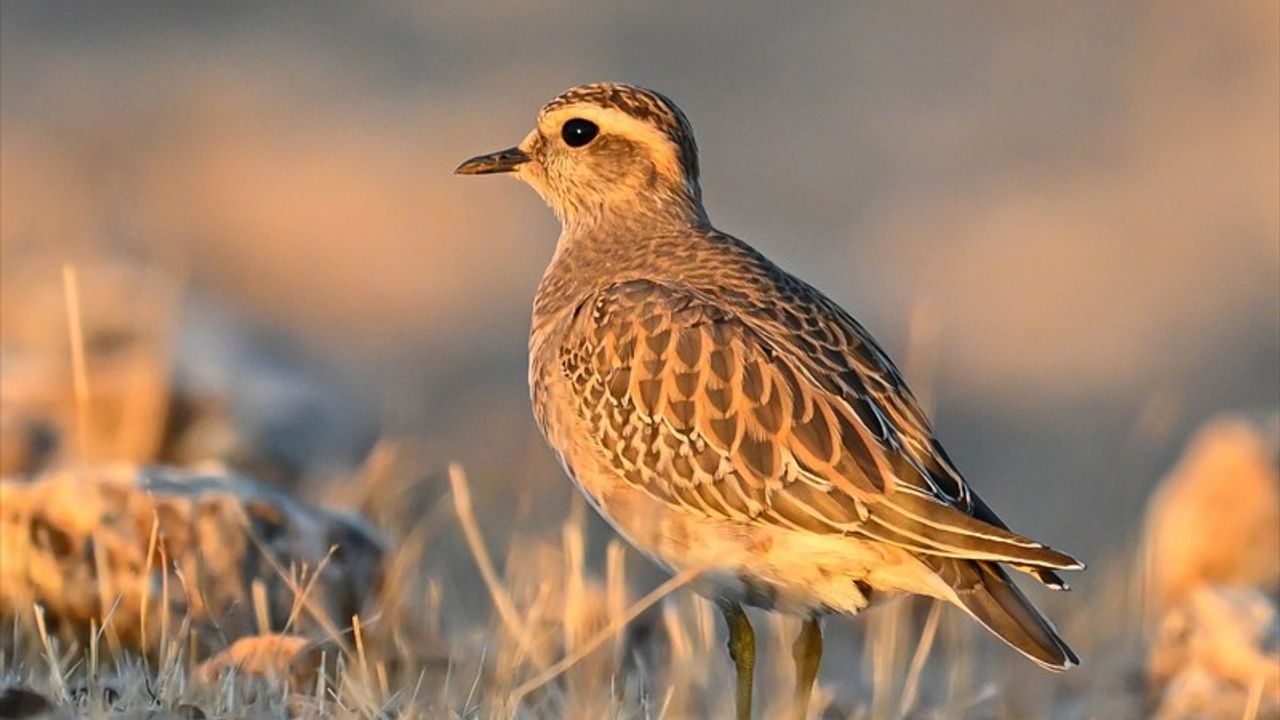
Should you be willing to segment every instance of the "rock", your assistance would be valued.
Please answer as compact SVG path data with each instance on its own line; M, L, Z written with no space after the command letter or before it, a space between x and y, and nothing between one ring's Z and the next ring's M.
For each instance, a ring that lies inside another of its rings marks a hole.
M173 631L188 613L195 635L203 643L225 642L259 633L259 616L265 617L270 632L282 629L294 609L295 596L287 575L305 572L292 587L306 587L317 568L324 566L307 595L308 604L341 630L363 608L379 584L384 548L377 534L357 516L315 508L251 479L221 471L199 472L121 465L46 474L28 482L0 480L0 616L29 615L35 602L42 606L51 625L87 626L91 619L100 619L119 598L109 629L130 646L156 648L163 626ZM298 633L318 629L309 610L298 611L290 629ZM153 522L158 530L156 548L147 561ZM167 587L168 623L163 620Z
M1223 418L1211 422L1198 432L1180 461L1154 494L1149 504L1145 533L1148 591L1155 612L1173 606L1204 585L1240 585L1271 589L1280 584L1280 475L1277 471L1275 444L1253 426L1239 419Z
M1148 680L1155 690L1158 710L1155 717L1165 720L1192 718L1241 718L1255 695L1258 709L1256 717L1280 717L1280 611L1274 598L1250 588L1219 588L1206 587L1195 591L1189 598L1164 616L1148 653Z
M25 474L33 473L46 466L57 452L59 435L57 429L44 419L26 416L9 404L0 404L0 471Z
M0 720L34 720L41 718L53 717L54 707L50 700L40 694L28 689L19 687L11 687L0 691Z
M74 285L80 297L79 331L87 380L85 398L77 397L73 381L68 311L61 260L35 255L4 264L0 286L0 319L4 329L0 350L0 476L31 475L55 467L58 461L188 464L215 459L282 487L294 487L304 479L352 469L371 447L379 432L372 407L317 360L277 334L252 330L252 324L189 291L173 268L124 257L81 256L74 267Z
M1148 641L1147 680L1155 718L1169 720L1256 717L1280 718L1280 532L1280 473L1276 472L1276 447L1260 430L1241 420L1226 418L1212 421L1196 435L1179 463L1153 495L1148 510L1145 533L1149 626L1156 629Z
M272 680L291 679L294 688L307 688L314 680L323 645L298 636L274 634L241 638L226 649L206 661L199 667L198 672L206 681L214 682L224 673L233 668L240 673ZM330 647L329 657L335 657L335 650Z
M173 716L181 720L204 720L207 716L205 712L199 707L192 704L181 704L174 708Z
M145 462L153 459L160 445L169 397L171 346L181 289L172 278L152 267L124 261L81 263L74 268L73 283L79 298L79 323L76 334L83 350L84 368L88 380L83 405L72 388L72 354L63 268L51 258L23 258L4 269L0 308L4 331L0 349L0 397L4 397L0 414L0 434L6 447L0 454L0 473L7 475L45 470L58 454L95 462L110 461Z
M164 441L159 451L162 461L182 465L215 458L278 487L296 487L301 481L356 468L380 435L370 407L352 388L300 349L275 334L252 330L244 320L205 302L190 302L176 341L170 405Z

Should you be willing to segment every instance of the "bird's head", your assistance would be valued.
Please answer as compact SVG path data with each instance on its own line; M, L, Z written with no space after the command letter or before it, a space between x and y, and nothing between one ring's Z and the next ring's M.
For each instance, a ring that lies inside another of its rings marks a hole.
M699 187L697 150L690 124L682 112L672 101L657 92L624 84L600 83L572 87L546 104L538 114L535 128L515 147L469 159L454 172L467 175L510 173L531 185L553 209L566 227L589 225L611 220L666 221L699 224L706 223Z

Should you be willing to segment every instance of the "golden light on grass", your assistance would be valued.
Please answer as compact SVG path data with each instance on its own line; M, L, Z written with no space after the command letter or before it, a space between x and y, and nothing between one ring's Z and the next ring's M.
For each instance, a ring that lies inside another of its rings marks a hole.
M576 650L553 664L545 670L517 687L512 692L513 702L518 702L526 696L557 677L584 658L650 607L659 602L668 595L696 579L698 575L710 568L710 564L687 568L669 578L648 594L633 604L619 617L612 618L607 626L580 644Z
M159 516L153 512L151 527L148 538L145 563L139 581L139 595L140 599L139 616L139 633L141 640L141 646L144 659L148 657L150 642L147 623L150 612L151 590L154 578L154 563L157 553L159 537Z
M470 494L465 475L460 466L454 464L449 466L449 479L456 512L470 550L504 625L516 640L521 650L529 655L536 665L543 666L545 661L531 640L530 635L505 588L499 579L473 513Z
M33 608L36 626L49 672L49 678L55 694L60 701L64 701L67 697L67 689L65 681L63 668L59 657L55 651L54 643L50 636L46 622L44 608L37 603Z
M90 420L90 395L88 375L85 357L83 324L81 314L80 289L75 267L72 263L64 263L62 267L62 279L65 299L70 350L70 356L76 412L76 440L79 450L80 461L87 463L92 459L91 453L89 424Z
M929 611L909 667L898 708L898 717L906 717L912 711L918 699L919 689L925 666L933 646L943 606L939 601L928 601Z

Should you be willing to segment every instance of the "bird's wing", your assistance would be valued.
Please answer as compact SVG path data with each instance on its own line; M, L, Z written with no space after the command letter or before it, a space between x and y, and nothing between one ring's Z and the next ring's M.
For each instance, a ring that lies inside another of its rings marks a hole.
M815 318L797 316L794 323L765 323L735 315L701 292L638 279L609 286L577 306L558 358L576 401L578 415L592 427L604 453L620 477L660 499L709 516L772 524L815 532L855 533L931 555L998 561L1032 568L1077 568L1077 560L973 515L971 494L933 440L926 421L885 356L843 312L813 304Z

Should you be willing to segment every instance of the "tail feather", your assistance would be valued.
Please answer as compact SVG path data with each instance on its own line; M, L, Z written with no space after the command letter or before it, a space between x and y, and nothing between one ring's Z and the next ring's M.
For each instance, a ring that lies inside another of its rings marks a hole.
M1069 590L1070 586L1059 574L1047 568L1014 563L1010 566L1017 570L1031 575L1044 585L1055 590ZM977 493L970 491L971 514L976 518L991 525L1008 530L1008 525L994 513L994 512ZM1080 563L1080 569L1083 569L1083 563Z
M997 524L982 520L955 507L899 492L892 497L886 496L871 509L871 522L863 526L863 532L890 534L899 539L890 540L919 552L953 557L1005 562L1026 567L1069 570L1083 569L1083 564L1073 557L1011 531L1001 523Z
M1057 573L1051 570L1030 566L1012 564L1011 568L1030 575L1042 584L1050 589L1063 591L1070 590L1069 584Z
M1055 628L1030 602L1013 582L1008 574L999 564L989 562L936 558L922 558L954 589L957 603L969 614L1009 645L1045 668L1056 671L1079 665L1079 659L1058 634Z

